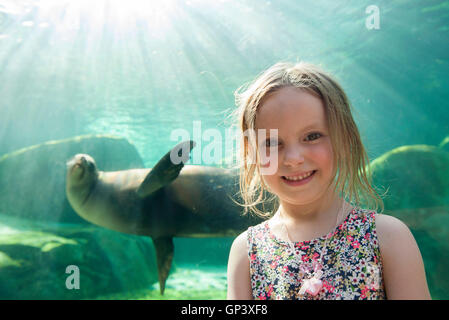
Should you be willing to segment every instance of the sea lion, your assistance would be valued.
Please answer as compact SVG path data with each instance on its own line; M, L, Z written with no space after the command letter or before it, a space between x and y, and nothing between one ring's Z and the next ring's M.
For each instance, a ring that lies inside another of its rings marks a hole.
M155 246L161 295L164 293L165 283L170 270L174 252L173 237L228 237L236 236L251 226L261 222L261 218L250 215L242 216L243 208L234 201L243 202L237 197L239 184L237 171L225 169L193 165L185 165L195 144L192 140L179 143L170 151L151 169L135 169L111 172L98 171L93 157L85 154L76 154L67 164L66 196L69 202L78 215L90 222L106 228L125 233L150 236Z

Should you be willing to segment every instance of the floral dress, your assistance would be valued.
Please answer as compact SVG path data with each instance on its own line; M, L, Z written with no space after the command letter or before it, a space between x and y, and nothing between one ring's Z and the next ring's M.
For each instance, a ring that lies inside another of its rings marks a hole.
M309 300L324 299L328 300L381 299L386 299L382 273L382 262L375 227L375 218L376 212L363 209L355 208L347 216L343 222L327 235L308 241L294 242L295 253L289 243L279 238L272 233L267 220L248 229L247 233L248 255L250 262L250 274L253 299L266 299L289 300L298 299ZM318 264L320 254L325 242L327 236L327 244L323 253L322 274L321 278L323 285L320 291L314 296L307 292L303 294L299 293L303 279L309 279L313 274L314 267Z

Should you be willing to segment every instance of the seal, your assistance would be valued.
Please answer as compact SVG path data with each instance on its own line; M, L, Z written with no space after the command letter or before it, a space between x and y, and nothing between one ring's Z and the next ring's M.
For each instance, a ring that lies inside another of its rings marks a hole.
M190 156L190 152L196 144L190 140L179 143L174 147L151 169L136 169L108 172L99 171L94 159L86 154L77 154L67 163L66 195L71 206L79 216L96 225L120 232L152 237L155 249L161 295L164 293L166 280L170 271L174 252L173 237L234 237L253 225L260 223L263 219L250 215L242 216L243 208L234 201L242 202L238 197L239 188L238 173L233 170L212 167L192 165L185 165Z

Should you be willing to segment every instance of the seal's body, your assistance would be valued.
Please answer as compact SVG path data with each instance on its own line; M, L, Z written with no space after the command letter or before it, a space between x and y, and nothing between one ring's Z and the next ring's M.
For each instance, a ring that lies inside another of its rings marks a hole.
M149 236L153 239L156 251L160 285L163 293L173 256L173 237L217 237L236 236L252 225L259 223L261 219L251 216L242 216L242 207L232 200L242 201L238 198L238 175L236 171L202 166L184 165L194 144L191 140L177 145L168 153L151 169L137 169L109 172L98 171L93 158L88 155L78 154L68 162L66 192L69 203L80 216L90 222L106 228L125 233ZM175 165L170 157L183 150L183 160Z

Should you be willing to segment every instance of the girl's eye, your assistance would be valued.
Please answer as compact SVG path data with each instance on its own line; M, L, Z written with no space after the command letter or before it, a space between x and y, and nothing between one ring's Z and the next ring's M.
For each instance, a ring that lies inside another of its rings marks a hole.
M265 147L274 147L279 146L280 143L277 140L273 139L267 139L265 142ZM308 138L312 137L311 141L316 140L322 136L322 134L318 132L315 132L310 134L306 137ZM314 137L316 138L313 138Z
M313 136L311 137L316 136L314 137L319 136L315 139L311 139L314 140L315 140L319 138L320 136L321 138L321 134L317 132L315 132L310 134L306 137L310 137Z
M266 142L265 146L267 147L271 147L276 146L278 145L278 141L277 141L273 139L267 139Z

